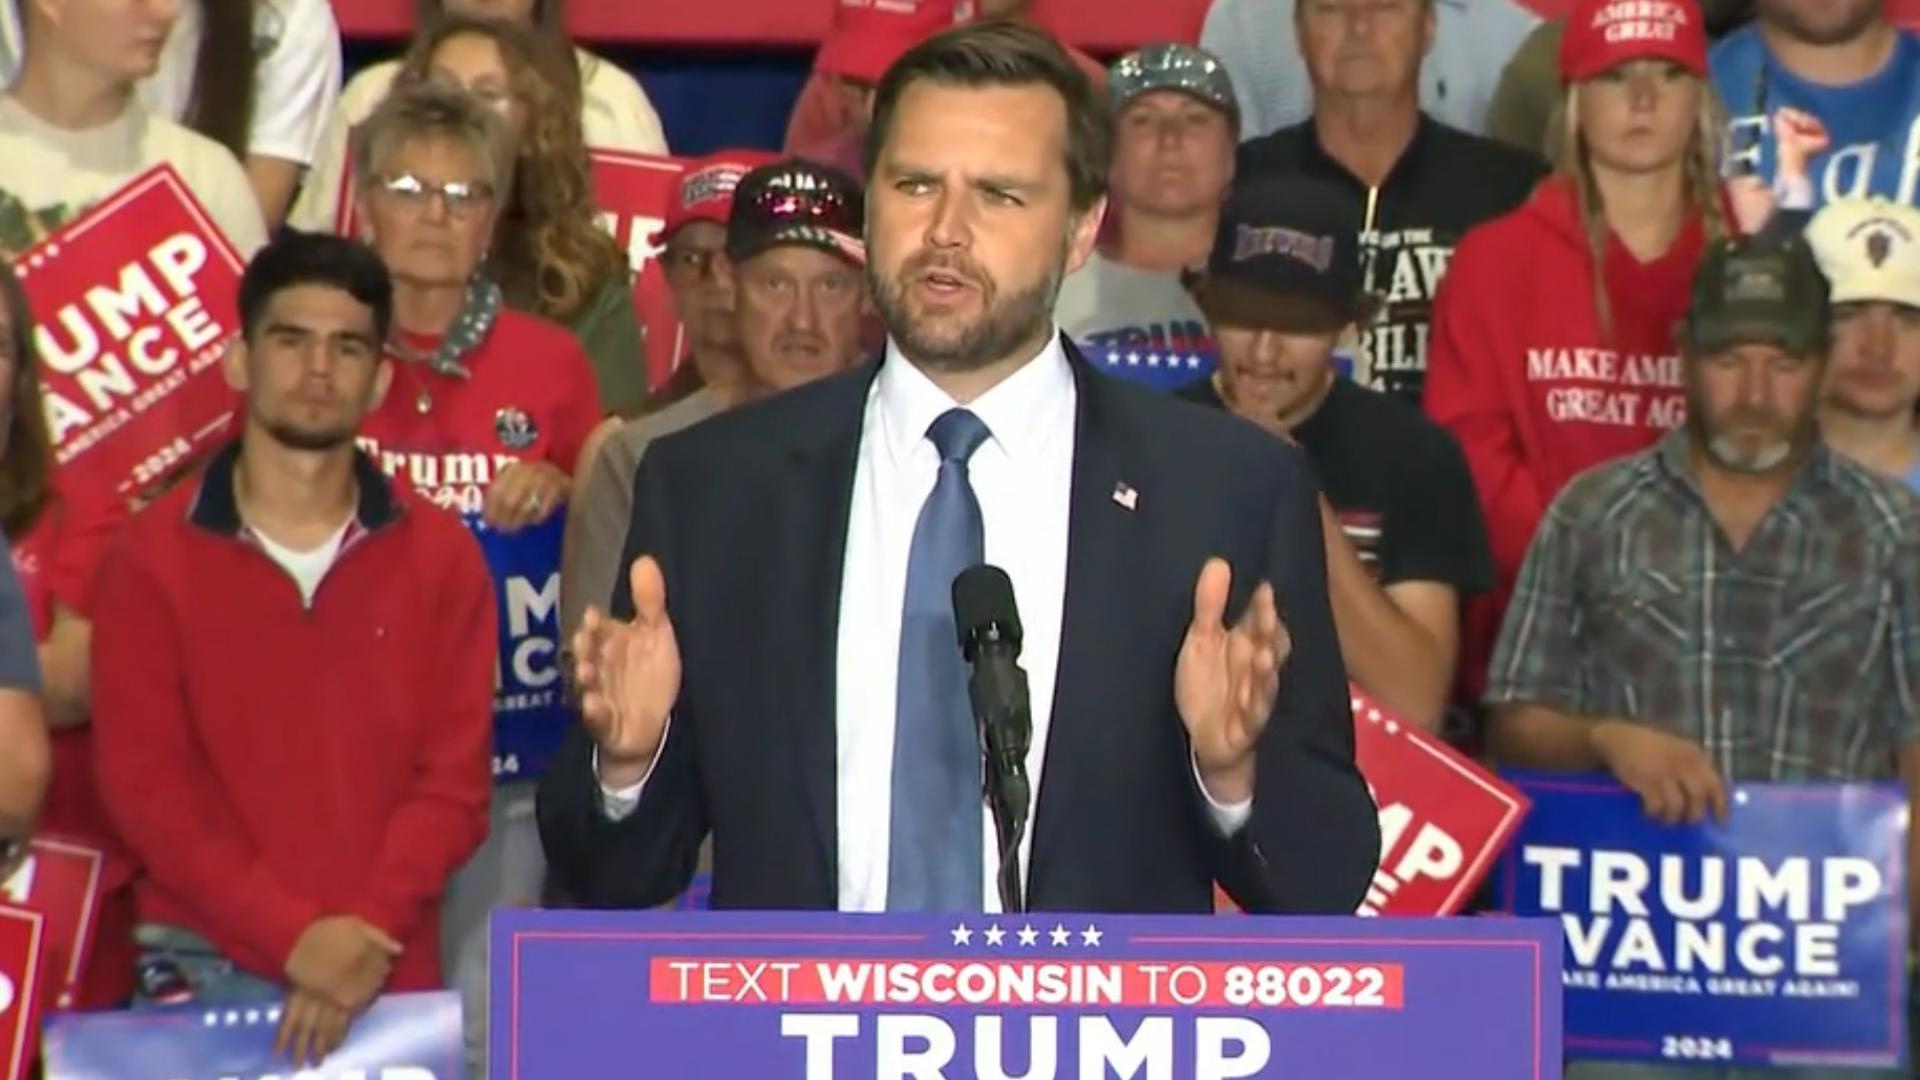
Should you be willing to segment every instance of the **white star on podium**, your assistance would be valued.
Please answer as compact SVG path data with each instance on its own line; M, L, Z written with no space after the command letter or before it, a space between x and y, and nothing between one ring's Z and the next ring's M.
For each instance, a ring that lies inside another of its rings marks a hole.
M1019 945L1027 947L1034 946L1038 939L1038 932L1030 924L1023 927L1018 933Z
M1101 943L1103 935L1096 927L1089 925L1081 935L1083 945L1091 947L1098 947Z
M1057 925L1049 934L1053 947L1065 947L1069 942L1072 935L1063 925Z
M972 930L963 924L951 931L953 944L957 946L971 945Z
M993 924L984 933L984 940L987 945L997 947L1003 944L1005 933L999 925Z

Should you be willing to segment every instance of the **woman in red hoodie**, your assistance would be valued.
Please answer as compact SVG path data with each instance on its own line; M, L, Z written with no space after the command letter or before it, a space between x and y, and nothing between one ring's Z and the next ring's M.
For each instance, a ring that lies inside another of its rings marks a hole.
M1568 18L1560 59L1566 94L1553 174L1520 209L1471 231L1459 245L1436 300L1424 408L1458 438L1471 468L1492 542L1499 587L1469 612L1462 668L1475 692L1509 590L1547 505L1575 474L1604 461L1643 449L1685 418L1674 330L1686 307L1692 276L1706 243L1727 229L1719 172L1720 113L1707 78L1706 42L1696 0L1577 0Z

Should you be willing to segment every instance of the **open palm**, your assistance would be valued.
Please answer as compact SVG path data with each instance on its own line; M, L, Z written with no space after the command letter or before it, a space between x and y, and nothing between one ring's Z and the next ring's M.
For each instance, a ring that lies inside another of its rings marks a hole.
M603 765L650 761L656 752L680 687L681 662L673 627L667 613L664 580L656 560L644 555L631 566L629 580L635 611L633 621L613 620L590 608L575 638L576 675L582 691L581 709L585 726L601 749Z

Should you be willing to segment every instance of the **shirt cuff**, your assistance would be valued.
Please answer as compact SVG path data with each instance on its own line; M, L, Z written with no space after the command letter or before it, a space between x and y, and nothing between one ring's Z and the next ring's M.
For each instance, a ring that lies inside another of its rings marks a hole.
M1231 837L1245 827L1251 816L1252 798L1229 804L1223 804L1215 799L1202 778L1196 757L1190 757L1195 781L1208 805L1209 816L1215 826L1223 836Z
M1792 211L1803 211L1813 209L1815 201L1815 189L1810 177L1803 175L1790 178L1783 176L1777 177L1773 189L1777 209Z
M619 822L634 813L644 788L658 764L671 731L672 719L671 713L665 723L659 745L645 775L640 780L629 786L616 789L599 782L599 754L597 745L593 750L592 767L599 790L602 814L611 822Z

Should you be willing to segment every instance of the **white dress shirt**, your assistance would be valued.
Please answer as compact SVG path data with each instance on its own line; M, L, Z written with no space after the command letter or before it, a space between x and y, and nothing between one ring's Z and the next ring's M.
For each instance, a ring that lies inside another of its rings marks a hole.
M836 646L836 804L839 910L865 912L886 911L889 870L891 792L899 645L909 554L917 518L938 477L939 455L926 434L935 419L958 405L890 343L866 401L848 519ZM969 479L983 516L985 561L1005 570L1013 585L1024 633L1019 664L1028 676L1033 729L1026 764L1034 801L1040 789L1054 701L1065 595L1077 389L1058 335L1053 335L1039 355L967 406L991 432L969 461ZM1000 912L998 840L990 808L982 801L984 911ZM617 821L635 807L643 783L624 790L603 790L605 811ZM1212 807L1215 826L1229 833L1243 825L1252 811L1249 803ZM1031 824L1022 837L1020 857L1023 882L1030 866Z

